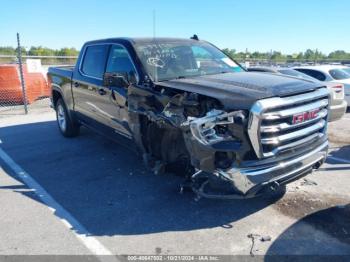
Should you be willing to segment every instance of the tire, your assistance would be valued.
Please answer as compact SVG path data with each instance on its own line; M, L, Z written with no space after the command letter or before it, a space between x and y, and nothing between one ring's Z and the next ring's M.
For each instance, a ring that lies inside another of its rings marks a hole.
M76 121L73 120L68 113L67 107L66 106L63 100L61 98L57 101L55 109L56 111L56 116L58 127L62 135L66 137L74 137L78 135L80 130L79 126Z

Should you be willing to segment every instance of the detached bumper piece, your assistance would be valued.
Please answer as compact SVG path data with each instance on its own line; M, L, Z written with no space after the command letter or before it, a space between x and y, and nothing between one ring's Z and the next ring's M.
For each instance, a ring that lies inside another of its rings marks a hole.
M211 174L199 171L192 176L193 185L192 186L192 190L200 197L206 198L227 199L234 199L251 198L259 195L268 188L275 189L280 186L291 182L311 173L314 170L319 168L325 160L327 156L328 146L328 140L315 149L307 153L281 162L243 168L232 168L228 170L218 170Z

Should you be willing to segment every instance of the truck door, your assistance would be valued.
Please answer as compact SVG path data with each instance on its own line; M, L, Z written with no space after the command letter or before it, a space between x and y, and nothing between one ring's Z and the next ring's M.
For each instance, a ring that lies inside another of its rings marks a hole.
M96 45L91 45L84 48L83 55L80 65L77 65L76 69L73 75L72 87L74 100L74 110L85 123L93 127L97 127L98 124L103 122L104 118L100 116L103 114L105 101L102 96L106 94L103 88L103 75L104 73L110 45L106 44L98 44Z
M106 93L103 97L104 101L104 114L101 116L104 117L104 122L113 128L114 132L119 133L131 139L131 132L129 131L128 120L127 88L115 86L111 88L105 88ZM119 44L112 44L110 50L106 68L106 72L127 73L131 81L137 81L136 79L138 78L134 64L126 48Z

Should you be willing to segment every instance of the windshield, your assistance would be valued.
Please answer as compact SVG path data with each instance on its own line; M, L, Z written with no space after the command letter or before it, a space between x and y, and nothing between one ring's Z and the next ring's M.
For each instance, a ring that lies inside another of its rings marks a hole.
M146 70L148 75L152 78L153 81L160 81L204 75L243 71L237 63L236 63L222 52L210 44L203 42L188 41L166 42L158 42L155 40L154 42L144 43L135 43L135 50Z
M317 79L314 78L307 75L296 70L290 69L282 69L278 70L280 73L291 76L301 78L312 81L316 81Z
M331 69L333 70L329 70L330 75L336 80L350 79L350 73L346 72L345 69Z

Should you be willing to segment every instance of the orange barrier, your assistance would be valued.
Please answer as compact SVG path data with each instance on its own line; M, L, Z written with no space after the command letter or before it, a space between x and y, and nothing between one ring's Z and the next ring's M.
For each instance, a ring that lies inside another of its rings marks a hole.
M4 65L0 65L0 102L11 103L23 103L23 96L18 65L13 64L8 64ZM27 103L30 104L39 98L48 97L51 95L51 91L46 79L42 73L28 73L26 65L23 65L23 70L26 89Z

